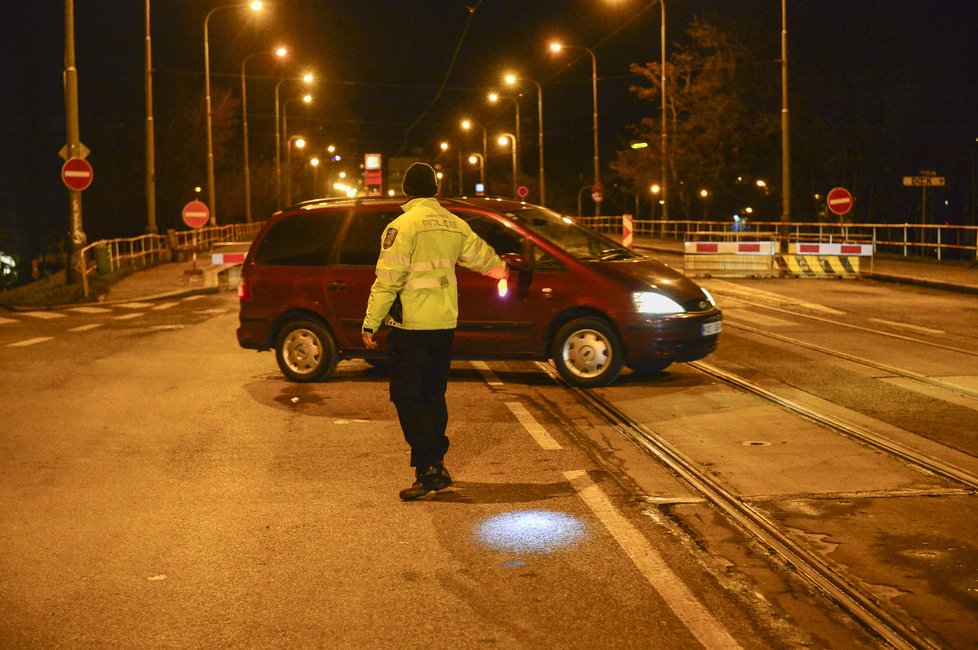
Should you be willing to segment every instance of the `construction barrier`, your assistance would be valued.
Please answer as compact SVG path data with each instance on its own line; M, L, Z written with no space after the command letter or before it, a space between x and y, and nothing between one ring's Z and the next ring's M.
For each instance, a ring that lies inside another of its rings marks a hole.
M873 244L843 243L798 242L789 244L789 253L784 256L779 256L778 261L783 274L801 278L852 278L858 276L860 271L860 258L867 257L871 259L873 254Z
M747 277L775 277L775 266L774 260L777 249L777 243L772 241L759 241L755 242L684 242L684 273L689 277L724 277L728 278Z

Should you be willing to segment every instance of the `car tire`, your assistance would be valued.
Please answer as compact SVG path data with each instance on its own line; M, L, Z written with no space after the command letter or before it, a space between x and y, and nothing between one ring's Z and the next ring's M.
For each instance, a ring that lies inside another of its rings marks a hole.
M291 382L311 382L328 378L338 362L337 346L333 337L323 324L311 320L297 320L286 323L276 338L275 347L276 359L282 372Z
M551 353L554 364L559 373L568 383L583 387L597 387L609 385L617 378L624 366L623 347L616 333L608 323L598 318L581 318L570 321L560 328L554 340Z
M645 361L641 362L636 362L628 363L627 365L635 374L643 376L649 376L657 374L661 372L671 365L671 362L663 361Z

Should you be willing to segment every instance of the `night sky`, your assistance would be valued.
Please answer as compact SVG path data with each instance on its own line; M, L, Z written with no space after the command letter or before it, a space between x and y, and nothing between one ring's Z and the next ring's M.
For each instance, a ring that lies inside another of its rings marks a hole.
M542 84L549 204L562 212L575 212L578 190L591 180L591 59L581 51L552 55L545 45L553 37L594 50L598 62L600 131L603 168L630 137L627 128L655 110L627 90L637 80L628 64L659 60L659 7L642 0L369 0L357 1L295 0L270 3L260 22L249 19L246 10L220 9L210 18L212 85L240 94L240 65L245 56L284 42L294 51L286 68L259 57L248 64L248 99L253 158L268 157L274 144L273 89L281 69L290 76L308 68L318 76L313 107L289 104L290 131L309 135L318 148L332 142L353 161L372 151L435 160L439 141L462 142L467 152L481 150L481 135L466 138L457 125L467 115L494 133L513 130L513 103L490 106L484 97L510 69ZM792 139L816 141L825 123L859 134L886 124L887 159L872 163L894 181L885 214L863 215L868 221L902 221L916 199L900 186L900 177L932 169L948 179L939 219L971 223L978 128L978 4L973 0L788 0L789 62ZM0 215L0 248L28 259L64 236L67 229L67 193L60 180L59 150L65 141L63 93L64 3L53 0L6 0L2 24ZM142 234L146 225L144 189L144 0L75 0L81 141L90 148L95 182L83 195L84 227L89 240ZM151 11L155 106L158 117L182 93L203 101L203 22L207 12L223 3L215 0L153 0ZM757 66L780 84L780 0L668 0L668 45L681 42L693 17L716 15L746 30ZM848 171L841 165L834 177L811 178L804 169L809 150L802 145L793 159L793 194L845 184ZM535 173L536 91L530 84L521 103L525 150L521 165ZM192 189L159 187L157 192L174 197L160 203L159 227L179 227L178 202L193 198ZM611 187L606 205L609 214L627 210L631 204ZM167 148L160 137L174 137L172 126L157 124L158 155ZM491 165L506 165L507 157L490 143ZM282 99L297 95L299 86L284 85ZM800 219L812 219L803 204L794 209ZM441 161L454 169L455 158Z

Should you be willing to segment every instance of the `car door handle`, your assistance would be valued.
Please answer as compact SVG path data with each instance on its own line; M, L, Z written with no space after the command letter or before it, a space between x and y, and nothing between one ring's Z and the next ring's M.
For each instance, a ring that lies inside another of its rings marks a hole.
M345 283L336 281L328 285L328 290L333 291L341 291L346 289L348 285Z

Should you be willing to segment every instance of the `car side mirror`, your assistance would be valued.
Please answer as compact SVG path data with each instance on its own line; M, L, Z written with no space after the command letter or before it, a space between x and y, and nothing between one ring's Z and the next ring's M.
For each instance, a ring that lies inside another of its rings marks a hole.
M518 253L506 253L500 256L509 268L518 272L522 272L529 271L530 269L529 265L524 257Z

